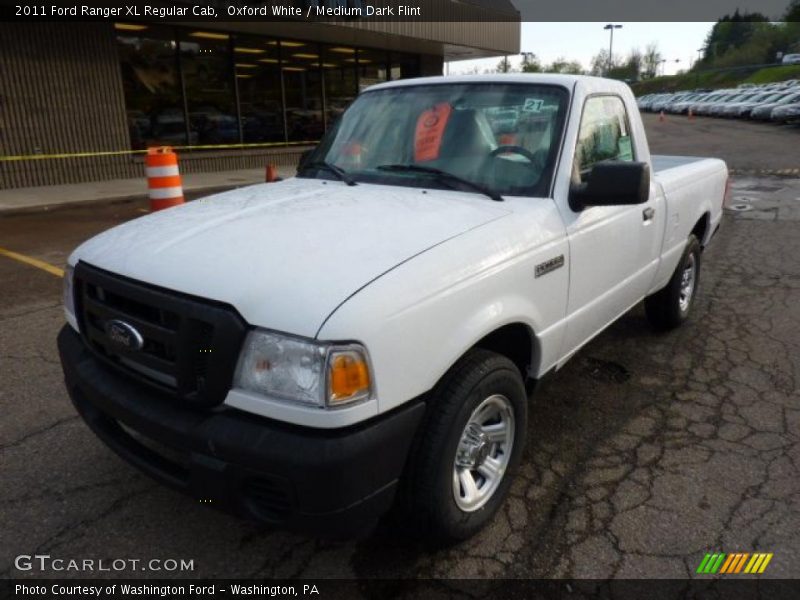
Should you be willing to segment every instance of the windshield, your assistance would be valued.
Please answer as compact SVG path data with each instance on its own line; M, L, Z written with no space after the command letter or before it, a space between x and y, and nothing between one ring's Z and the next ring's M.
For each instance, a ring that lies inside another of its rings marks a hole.
M306 162L309 167L301 170L300 176L331 179L335 175L323 165L338 167L352 181L421 187L451 189L481 193L433 171L439 170L498 194L547 196L561 136L568 97L566 90L556 86L510 83L448 83L441 84L397 87L365 92L356 99ZM408 168L410 166L423 167L428 170Z

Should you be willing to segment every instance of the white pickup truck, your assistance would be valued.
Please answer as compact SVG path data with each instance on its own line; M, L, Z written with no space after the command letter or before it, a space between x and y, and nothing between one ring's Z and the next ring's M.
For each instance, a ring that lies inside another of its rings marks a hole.
M211 505L283 527L340 533L374 522L397 502L425 532L444 541L462 540L482 528L503 502L523 451L535 382L560 367L590 340L641 300L656 327L672 328L686 320L696 296L702 250L720 224L729 173L721 160L651 156L633 94L624 83L597 78L551 74L427 78L386 83L363 91L289 180L234 190L136 219L89 239L70 256L65 282L66 324L58 339L67 388L78 411L96 434L124 458L152 476Z

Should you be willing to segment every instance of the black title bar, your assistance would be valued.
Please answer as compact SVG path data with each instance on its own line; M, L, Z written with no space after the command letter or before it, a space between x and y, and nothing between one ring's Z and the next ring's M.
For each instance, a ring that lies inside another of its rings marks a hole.
M123 20L212 22L217 21L272 21L293 20L311 22L333 22L345 20L447 22L557 22L562 21L585 22L618 21L629 22L714 21L737 10L741 13L758 12L773 20L781 20L787 12L792 0L492 0L208 0L197 2L182 0L165 1L161 0L62 1L0 0L0 21L86 21Z

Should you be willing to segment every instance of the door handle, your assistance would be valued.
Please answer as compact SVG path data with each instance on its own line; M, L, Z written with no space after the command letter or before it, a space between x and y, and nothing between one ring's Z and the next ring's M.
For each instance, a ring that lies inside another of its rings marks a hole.
M655 212L654 208L650 207L648 207L643 210L642 214L644 223L645 222L653 221L652 220L654 216Z

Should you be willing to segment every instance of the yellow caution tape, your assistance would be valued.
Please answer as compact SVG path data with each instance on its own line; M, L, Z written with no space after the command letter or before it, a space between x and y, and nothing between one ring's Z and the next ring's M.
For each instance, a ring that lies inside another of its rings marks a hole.
M32 160L58 159L91 157L114 156L142 154L146 154L148 149L130 150L108 151L64 153L5 156L0 156L0 162L10 162ZM276 147L285 147L301 145L313 145L318 143L318 141L310 141L262 143L230 144L198 145L170 146L174 150L190 150L235 149L261 148Z

